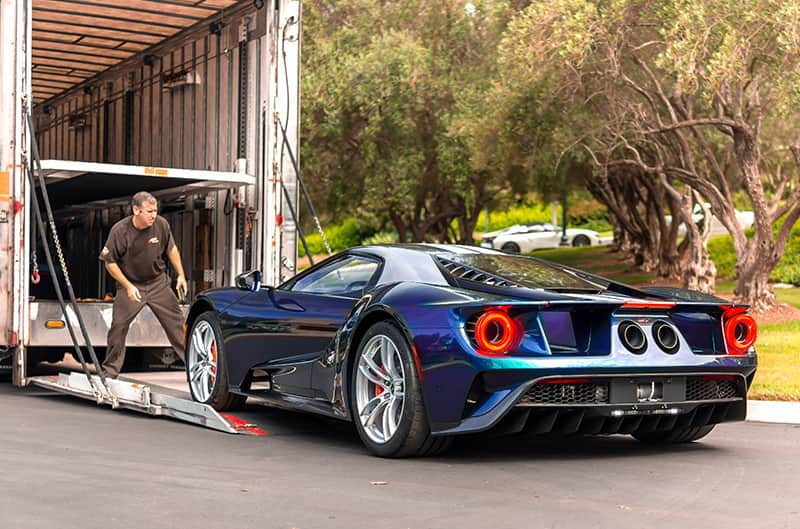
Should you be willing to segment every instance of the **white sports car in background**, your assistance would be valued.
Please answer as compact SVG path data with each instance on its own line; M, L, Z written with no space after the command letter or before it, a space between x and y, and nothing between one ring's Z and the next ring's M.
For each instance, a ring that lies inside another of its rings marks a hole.
M486 233L482 236L481 247L497 249L512 253L529 252L537 249L558 248L561 243L562 231L560 227L547 223L533 223L522 225L515 225L505 229ZM596 231L584 229L574 229L568 228L566 232L567 244L571 246L594 246L606 243Z
M735 218L744 230L752 226L754 222L754 211L742 211L735 209ZM727 234L728 230L713 213L711 209L712 216L710 226L710 231L712 236ZM692 217L695 223L700 227L704 214L702 206L695 204ZM678 228L677 236L682 237L686 235L686 226L682 221ZM670 224L672 220L672 215L665 215L666 222ZM709 203L705 206L710 208Z

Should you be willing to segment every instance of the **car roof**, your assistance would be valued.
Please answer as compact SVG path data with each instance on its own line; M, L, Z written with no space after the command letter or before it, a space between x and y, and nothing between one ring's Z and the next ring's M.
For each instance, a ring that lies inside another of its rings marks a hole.
M426 243L398 243L394 244L381 244L357 247L353 248L349 251L369 253L379 257L406 256L414 253L432 255L455 254L463 255L466 254L502 254L502 252L477 246L450 244Z
M475 246L446 244L419 243L399 243L395 244L384 244L355 247L345 253L358 253L371 255L382 260L384 264L379 283L389 283L399 281L417 281L435 284L445 285L449 284L442 271L432 257L438 256L474 254L502 254L502 252L487 249Z

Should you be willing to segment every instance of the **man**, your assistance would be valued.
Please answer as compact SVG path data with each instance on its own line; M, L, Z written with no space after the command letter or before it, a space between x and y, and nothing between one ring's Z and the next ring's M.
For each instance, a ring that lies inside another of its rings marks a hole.
M165 254L177 273L177 289L186 292L187 286L179 252L173 238L169 224L164 218L157 215L157 199L149 193L142 191L134 195L132 201L133 214L119 221L112 227L100 257L110 275L117 281L118 285L114 300L112 321L107 338L107 354L102 366L107 376L117 378L125 360L125 341L131 323L145 305L149 306L163 327L171 345L180 359L184 361L184 318L176 297L171 291L169 278L166 273Z

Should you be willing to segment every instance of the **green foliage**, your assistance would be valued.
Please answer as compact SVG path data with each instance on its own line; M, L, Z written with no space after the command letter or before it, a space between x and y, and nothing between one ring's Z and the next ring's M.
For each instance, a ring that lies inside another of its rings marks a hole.
M398 242L398 236L396 232L392 231L382 231L368 237L361 241L361 245L384 244L390 244Z
M468 11L461 0L447 0L432 3L419 0L391 0L383 2L364 0L310 0L304 3L304 37L303 72L302 157L307 180L314 182L314 192L332 214L351 214L353 207L367 209L384 222L390 222L404 240L409 232L414 240L450 239L450 223L457 218L461 239L471 235L478 212L496 193L489 190L498 187L498 174L475 163L470 139L475 130L472 125L483 113L483 94L491 84L496 59L495 48L508 17L508 2L474 1L475 12Z
M571 194L568 199L568 227L589 229L601 232L612 230L605 207L597 201L590 197L587 192ZM533 203L499 210L489 210L489 231L493 231L506 228L513 225L537 222L552 222L552 207L550 203L543 203L538 201ZM482 211L478 218L476 230L481 232L486 231L486 218L485 211ZM560 225L562 220L562 208L560 203L557 207L556 224Z
M489 231L493 231L503 229L516 224L525 224L535 222L551 222L551 204L540 204L538 205L530 205L511 208L504 211L490 211L489 216ZM476 228L482 231L486 225L486 221L485 212L481 212ZM559 220L561 209L559 206Z
M370 230L359 224L355 218L347 218L342 223L330 225L324 228L325 234L329 244L333 252L341 251L351 247L360 245L362 240L371 234ZM306 241L313 255L321 255L327 253L320 234L316 232L306 234ZM301 243L299 246L299 256L304 256L306 255Z
M770 279L776 281L800 286L800 226L795 226L792 230L784 253L777 265L771 274Z
M712 237L707 244L709 254L716 267L718 278L731 278L735 277L735 266L737 260L733 245L732 238L728 235Z
M621 178L653 179L648 190L669 185L674 189L690 184L719 210L735 207L754 210L759 218L769 218L795 185L798 167L787 148L797 139L800 102L800 4L795 0L681 0L654 2L647 0L532 0L511 23L500 47L502 75L497 89L498 107L509 124L502 137L512 145L517 139L516 131L540 130L527 136L542 143L523 142L518 154L507 157L519 164L540 164L556 176L567 167L581 167L580 153L589 152L597 170L588 181L594 193L613 207L618 193L608 193L609 174ZM621 228L627 230L634 239L643 237L641 227L624 220L632 201L613 210ZM743 250L750 256L773 251L774 240L762 242L769 234L762 234ZM721 273L733 273L735 260L721 243L715 243ZM788 279L797 277L797 265L782 261L773 277ZM643 198L640 209L653 207ZM548 114L547 108L559 109L556 115Z
M568 227L581 228L602 232L608 231L612 229L605 206L590 196L586 191L571 194L568 199Z
M770 280L800 286L800 226L795 226L791 232L784 254L770 275ZM722 235L712 238L708 243L709 253L716 266L718 278L734 278L737 259L734 251L732 239L729 235ZM780 222L772 228L776 233L780 228ZM752 237L752 230L748 230L747 235Z

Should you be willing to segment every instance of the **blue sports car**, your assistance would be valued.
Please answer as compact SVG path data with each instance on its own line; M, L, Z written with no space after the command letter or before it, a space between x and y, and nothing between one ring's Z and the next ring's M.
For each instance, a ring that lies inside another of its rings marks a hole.
M747 392L756 370L756 324L745 308L715 297L679 289L638 290L585 272L534 258L467 246L408 244L359 247L334 255L276 288L261 286L258 271L240 275L236 287L208 291L197 297L188 317L186 368L193 399L223 410L242 405L247 397L257 397L272 404L352 421L368 450L377 456L394 457L435 454L447 449L455 435L492 430L499 433L628 434L647 443L684 443L706 436L718 422L745 420Z

